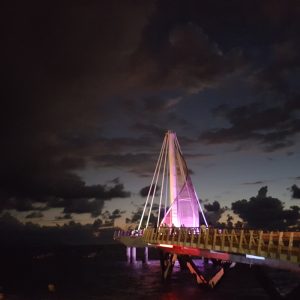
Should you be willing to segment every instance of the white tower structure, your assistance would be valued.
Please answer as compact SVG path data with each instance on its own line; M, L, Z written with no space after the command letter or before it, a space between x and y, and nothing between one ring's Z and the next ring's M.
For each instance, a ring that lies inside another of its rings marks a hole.
M183 226L188 227L199 227L199 212L201 213L204 225L208 225L202 209L197 195L192 183L185 160L184 160L175 132L168 131L165 136L156 166L145 204L142 214L138 229L143 228L147 228L150 224L153 226L159 226L166 225L170 227L174 226L177 227ZM154 217L153 205L155 198L159 198L158 205L157 219L155 223L150 219Z

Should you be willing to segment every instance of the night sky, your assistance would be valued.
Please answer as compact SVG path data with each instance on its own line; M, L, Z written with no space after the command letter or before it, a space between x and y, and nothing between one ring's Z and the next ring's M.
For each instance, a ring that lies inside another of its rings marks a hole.
M146 201L139 192L149 184L166 130L175 131L192 175L192 179L199 196L206 203L219 202L221 206L230 206L232 202L255 196L261 187L268 186L268 194L283 201L286 207L300 204L300 1L183 0L140 1L136 0L74 1L5 1L1 9L1 80L0 214L10 214L21 221L48 225L63 224L72 220L83 223L93 223L95 219L114 220L120 225Z

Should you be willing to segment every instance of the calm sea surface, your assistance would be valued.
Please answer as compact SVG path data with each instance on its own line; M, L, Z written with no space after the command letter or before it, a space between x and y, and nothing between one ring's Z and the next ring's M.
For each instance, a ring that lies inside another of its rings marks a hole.
M156 300L203 299L207 300L224 299L275 299L277 293L265 287L266 281L261 279L260 270L244 265L238 265L227 272L219 284L213 290L197 286L190 274L186 271L181 271L178 265L175 265L171 280L167 283L161 281L160 265L154 252L149 253L153 258L148 265L143 265L140 261L133 265L127 265L125 258L125 248L118 246L99 246L97 247L74 247L50 249L12 250L1 253L0 292L0 300L4 294L5 299L27 299L34 300L49 299L72 300L80 299L84 300L109 299L152 299ZM290 282L285 273L277 273L278 292L284 293L285 280ZM293 295L288 299L294 299Z

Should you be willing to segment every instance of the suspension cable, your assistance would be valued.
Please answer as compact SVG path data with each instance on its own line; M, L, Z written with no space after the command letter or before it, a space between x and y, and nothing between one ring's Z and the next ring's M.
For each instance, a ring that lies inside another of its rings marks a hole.
M159 202L159 207L157 223L157 227L159 227L160 216L161 212L161 206L162 198L164 187L164 182L166 167L167 150L168 147L166 147L164 154L164 163L163 170L161 190Z
M153 202L156 192L158 179L159 178L161 166L163 154L165 150L165 144L159 156L158 163L158 170L156 174L156 178L153 191L152 190L152 194L151 203L149 209L148 216L146 224L146 228L148 227L149 223L149 222L151 215L152 210Z
M157 163L155 169L152 179L150 187L148 193L147 197L143 210L142 214L138 228L138 230L140 230L144 216L146 208L148 204L149 199L151 192L153 184L157 171L160 159L164 148L166 143L166 135L165 137L162 146Z
M163 218L161 224L161 226L164 222L168 213L171 211L172 206L174 202L173 202L171 206L170 204L170 206L166 212L166 213Z
M195 188L194 191L199 207L200 211L204 220L206 226L208 229L208 224L206 219L202 208L198 197Z
M157 187L158 180L159 178L160 172L162 161L163 153L165 149L166 143L164 143L162 150L159 157L159 165L158 170L156 175L156 179L152 196L151 200L151 204L150 204L148 216L146 224L146 229L148 226L152 210L153 203Z
M166 215L167 207L168 198L169 188L168 181L169 183L169 168L167 165L167 179L165 184L166 186L165 200L164 207L164 216Z

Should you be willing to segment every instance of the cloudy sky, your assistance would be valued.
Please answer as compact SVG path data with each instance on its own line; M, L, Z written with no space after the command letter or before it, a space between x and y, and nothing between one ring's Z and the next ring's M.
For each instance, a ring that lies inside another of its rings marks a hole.
M192 179L200 198L212 202L216 200L223 206L230 206L231 202L256 195L259 188L267 185L269 194L285 202L286 206L299 205L300 167L300 7L298 1L184 0L140 1L136 0L74 1L7 1L1 12L1 69L2 73L0 118L1 126L0 169L0 213L9 212L21 220L53 225L73 219L84 223L93 222L98 216L113 218L119 214L130 215L145 201L138 192L150 183L165 131L169 129L176 132L189 167L193 171Z

